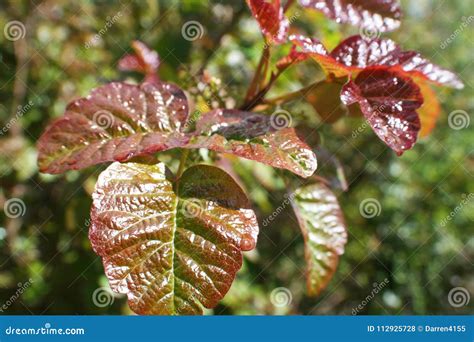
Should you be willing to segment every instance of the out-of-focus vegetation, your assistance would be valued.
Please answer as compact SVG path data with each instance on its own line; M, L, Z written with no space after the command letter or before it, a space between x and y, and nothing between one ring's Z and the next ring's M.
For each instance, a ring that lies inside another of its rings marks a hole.
M220 79L221 96L241 101L261 52L262 42L257 24L251 17L244 1L87 1L38 0L34 1L3 1L0 10L0 29L15 19L26 27L25 38L10 42L3 33L0 38L0 208L11 198L20 198L27 208L23 216L12 220L0 209L0 305L10 303L3 314L130 314L124 297L116 297L111 305L95 305L93 298L95 289L108 286L100 259L92 250L87 236L92 189L102 166L58 176L39 174L36 165L35 142L50 120L61 115L67 103L103 83L121 78L133 81L135 75L117 72L117 61L130 50L130 41L140 39L158 51L162 61L160 77L189 89L195 88L204 67L211 76ZM472 4L468 1L403 1L405 17L399 30L386 36L396 39L405 49L416 49L437 64L456 71L466 85L463 91L437 88L443 112L433 135L420 141L399 159L359 119L345 118L332 125L322 124L313 109L301 100L285 105L297 123L308 117L315 136L342 164L350 188L346 193L337 192L349 227L349 241L334 279L318 299L305 296L303 240L288 205L271 225L262 226L257 250L249 253L228 295L213 312L217 314L349 314L371 294L375 283L388 282L358 313L363 314L463 314L472 310L472 302L457 309L448 303L448 293L452 288L463 287L474 294L473 258L474 254L473 196L474 189L473 124L458 131L448 125L448 113L457 110L473 113L473 35ZM240 161L237 170L262 221L282 204L284 185L274 181L275 171L253 162ZM294 25L320 39L330 48L357 30L337 24L314 12L306 13L296 6L288 15L295 17ZM276 95L309 84L320 73L315 63L305 63L286 72L272 94ZM206 29L202 38L194 41L183 39L181 28L189 20L196 20ZM381 204L381 214L371 219L360 216L359 205L366 198L376 198ZM275 308L270 299L272 291L279 287L288 288L293 296L289 306ZM318 173L335 175L334 165L321 156ZM453 34L451 42L443 44ZM460 31L463 22L469 23Z

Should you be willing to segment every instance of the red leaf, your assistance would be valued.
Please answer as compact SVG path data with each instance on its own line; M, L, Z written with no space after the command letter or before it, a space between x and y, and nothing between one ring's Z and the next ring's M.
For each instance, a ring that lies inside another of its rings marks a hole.
M249 6L253 15L259 24L262 32L268 44L280 44L286 41L289 27L289 21L285 16L279 0L246 0Z
M299 0L300 4L305 7L315 9L320 11L329 18L335 20L340 23L348 23L355 26L359 26L380 32L391 31L398 28L400 24L401 13L399 1L395 0Z
M409 78L393 69L382 67L367 67L355 79L348 82L343 88L341 94L342 101L347 105L358 103L363 114L379 138L383 141L399 155L410 148L415 144L420 127L420 121L416 110L424 103L419 87Z
M162 150L180 146L186 143L186 137L179 133L179 129L183 126L188 114L188 107L185 94L175 85L164 83L153 84L145 83L138 86L118 82L105 85L92 91L88 97L77 100L68 105L65 115L52 123L41 136L38 143L39 157L39 167L42 172L57 173L84 168L99 163L111 161L125 161L137 156L149 154Z
M457 88L463 88L462 81L452 72L433 64L414 51L402 51L400 47L393 41L389 39L367 39L361 36L357 35L348 38L342 42L329 54L338 62L353 70L361 70L369 66L397 66L412 77L421 78L441 85L445 85Z
M132 44L135 53L126 55L120 59L118 65L120 70L127 71L135 71L144 74L146 77L146 81L150 82L153 81L153 82L158 80L157 73L160 63L159 55L156 51L152 50L146 45L139 41L134 41Z
M286 57L289 59L294 58L291 62L295 62L304 60L304 55L311 57L322 67L326 74L333 74L337 77L341 77L349 74L351 70L343 64L334 59L320 41L316 39L307 37L300 35L292 35L288 38L294 45L296 52L292 52L292 56Z
M278 122L273 122L270 116L245 112L218 110L203 115L196 124L197 129L193 132L185 132L185 123L188 113L188 107L185 95L177 86L160 82L158 83L145 83L138 86L121 83L112 83L94 90L88 97L76 101L67 107L65 116L52 123L38 141L39 163L41 172L56 173L79 169L103 162L114 161L124 162L133 158L175 148L204 148L235 155L289 170L303 177L311 176L316 168L316 157L309 147L300 140L293 128L278 126Z
M186 170L177 182L163 163L152 165L133 163L113 163L99 176L93 196L91 215L92 224L89 235L94 251L102 257L106 275L113 291L127 294L131 310L139 314L182 315L202 314L202 307L212 308L225 296L242 264L242 252L255 248L258 232L257 220L246 196L232 178L222 170L213 166L197 165Z

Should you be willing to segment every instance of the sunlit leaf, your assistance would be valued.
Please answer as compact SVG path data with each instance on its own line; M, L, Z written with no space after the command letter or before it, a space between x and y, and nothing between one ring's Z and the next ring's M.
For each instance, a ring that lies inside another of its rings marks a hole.
M258 22L268 44L280 44L286 41L289 27L289 21L285 16L279 0L246 0L249 6L253 15Z
M333 275L337 267L340 255L344 254L344 247L347 241L347 236L346 227L341 209L333 192L325 185L321 183L316 183L303 186L295 190L292 204L304 237L305 245L305 253L307 273L307 287L309 295L317 295L327 286Z
M348 82L343 88L341 94L342 101L347 105L358 103L363 114L372 128L379 137L384 142L399 155L410 148L415 144L420 127L420 121L416 111L424 101L419 88L411 79L392 69L380 67L367 67L355 79Z
M136 156L150 154L162 150L180 146L186 142L183 135L174 133L184 125L188 111L186 95L177 87L166 83L145 83L138 86L122 83L111 83L92 91L88 97L77 100L68 105L64 116L52 123L40 138L38 143L39 157L39 167L42 172L55 173L61 173L70 170L76 170L100 163L111 161L126 161Z
M140 314L202 314L203 307L212 308L225 296L242 264L241 252L255 248L258 231L257 220L243 191L231 177L221 169L211 166L199 165L188 168L176 182L164 164L151 165L132 163L114 163L100 175L93 196L91 215L92 223L89 236L94 249L102 258L106 274L113 291L127 295L131 309Z
M293 62L304 60L304 54L314 59L322 68L327 75L332 74L336 77L340 77L348 75L350 73L350 69L332 57L321 42L316 39L307 37L300 35L292 35L288 38L296 48L296 52L292 52L292 55L286 57L291 59L293 55Z
M90 96L74 102L67 107L65 116L52 123L38 142L40 168L42 172L59 173L69 170L76 170L100 163L114 161L124 162L136 157L176 148L205 148L220 152L232 154L280 168L284 168L304 177L312 175L316 168L316 157L309 147L300 139L293 128L278 125L271 117L266 115L228 110L216 110L202 115L196 123L196 130L192 132L185 131L185 123L189 112L185 94L175 85L160 83L145 83L138 86L121 83L113 83L94 90Z
M339 44L330 54L336 61L343 64L353 70L361 70L369 66L390 66L397 67L416 79L420 79L432 82L441 85L450 86L456 88L462 88L464 83L452 72L436 65L424 58L416 51L404 51L393 41L389 39L368 39L358 35L348 38Z
M194 148L202 147L220 152L233 154L245 158L258 161L274 167L287 169L303 177L310 177L317 168L316 156L312 151L298 136L294 128L286 127L288 118L282 118L281 127L277 119L270 116L233 110L215 110L202 116L197 125L197 130L195 136L189 143L189 147Z
M300 4L305 7L321 11L326 16L331 19L335 20L340 23L348 23L352 25L378 31L378 32L391 31L398 28L400 25L401 14L400 5L398 0L299 0Z

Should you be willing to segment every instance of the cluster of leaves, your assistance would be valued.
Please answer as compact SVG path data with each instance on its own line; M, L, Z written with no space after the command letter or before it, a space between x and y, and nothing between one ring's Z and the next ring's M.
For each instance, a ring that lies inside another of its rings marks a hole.
M127 294L131 309L140 314L200 314L203 307L212 308L225 296L242 264L242 252L255 248L258 234L257 218L244 192L233 177L221 168L200 164L187 167L189 151L202 149L249 159L291 172L310 181L292 190L292 204L305 240L308 292L315 296L327 285L335 270L347 239L344 219L336 197L323 179L312 177L317 165L314 149L304 142L294 128L281 126L269 115L255 112L262 104L264 109L303 94L327 122L333 122L348 112L352 115L363 115L381 140L399 154L413 146L421 129L423 134L430 133L438 113L422 105L425 97L435 97L427 82L459 87L463 86L454 74L432 64L415 52L402 50L391 40L351 36L329 53L318 40L299 35L289 35L290 23L285 14L294 1L288 1L283 8L280 1L247 0L249 7L259 24L266 43L255 76L248 89L245 101L239 109L220 108L189 116L193 103L178 86L163 81L158 77L159 55L140 42L133 42L134 53L121 58L119 68L124 71L136 71L144 75L144 81L137 85L114 82L93 90L90 95L68 105L65 115L51 124L38 142L40 171L48 173L59 173L114 161L99 177L94 192L89 236L94 250L102 257L106 275L114 292ZM300 6L320 10L330 18L383 31L394 29L399 26L400 10L396 1L324 1L300 0ZM264 98L277 78L289 67L310 58L316 60L326 73L326 79L318 81L307 89L273 100ZM181 153L180 165L175 174L159 159L160 153L176 149ZM271 50L288 43L292 45L290 53L275 65L270 65ZM332 108L344 108L335 113Z

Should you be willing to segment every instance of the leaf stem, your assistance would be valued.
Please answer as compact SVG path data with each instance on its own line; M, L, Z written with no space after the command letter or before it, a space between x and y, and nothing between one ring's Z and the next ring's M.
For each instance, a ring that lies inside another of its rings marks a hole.
M179 179L181 176L184 170L186 161L188 157L189 153L189 149L183 149L180 158L180 162L177 173L176 178L177 179Z
M320 83L324 81L325 80L321 80L311 84L305 87L294 92L288 93L271 99L265 100L263 100L264 103L269 104L279 105L290 101L295 99L299 97L303 97L310 91L320 84Z
M270 56L270 48L265 44L264 48L261 55L258 65L246 95L245 99L245 103L248 103L258 90L259 85L262 78L266 78L265 77L264 73L262 76L262 71L266 71Z

